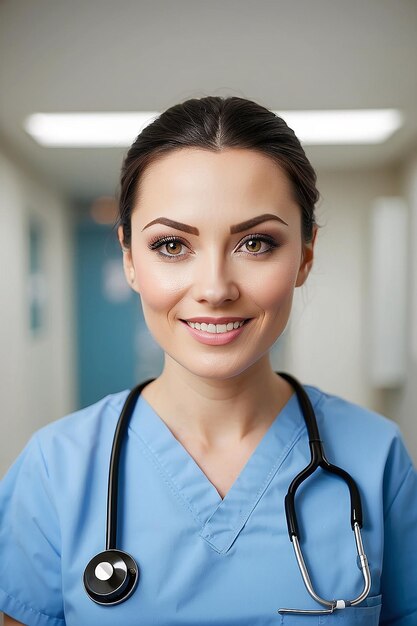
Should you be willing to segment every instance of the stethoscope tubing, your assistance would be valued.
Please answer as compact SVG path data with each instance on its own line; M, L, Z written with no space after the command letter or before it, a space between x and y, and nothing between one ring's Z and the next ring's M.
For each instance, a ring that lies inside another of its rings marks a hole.
M125 434L137 400L144 387L155 379L151 378L132 389L128 395L118 420L115 431L112 447L109 465L109 470L107 502L106 541L106 550L110 550L117 549L118 495L118 483L120 459L122 444L125 439Z
M317 614L326 613L357 604L364 600L370 591L371 579L368 562L363 547L360 529L363 525L361 500L358 488L352 477L344 470L330 463L325 455L313 407L308 396L303 387L294 377L282 372L275 373L289 382L294 389L304 418L308 434L311 457L310 463L292 480L285 498L285 510L289 536L292 543L303 580L309 594L319 603L327 608L323 610L279 609L279 613ZM327 600L320 597L314 590L301 550L295 503L296 490L319 467L345 481L349 489L351 508L351 525L355 535L358 557L358 563L364 579L364 587L359 596L352 600ZM139 580L139 569L133 557L117 548L118 497L120 457L127 428L138 398L144 387L155 379L151 378L136 386L129 393L124 404L115 429L110 458L107 495L106 550L91 559L84 572L84 585L87 593L93 601L103 605L113 605L125 601L133 592ZM108 580L103 572L108 570Z
M305 421L308 434L311 458L309 465L305 468L292 480L285 498L285 508L289 535L291 542L294 536L300 538L295 508L295 498L296 492L300 485L313 473L320 467L325 471L341 478L347 484L350 493L351 511L351 526L353 531L355 523L362 529L362 508L360 496L358 488L353 478L346 471L339 467L330 463L327 459L324 452L323 445L319 432L318 425L310 399L302 386L296 379L286 373L280 372L279 375L290 383L293 387L296 393Z
M349 473L337 466L330 463L326 458L313 407L307 394L301 384L290 375L280 371L279 375L290 383L295 390L305 421L308 433L311 458L310 463L292 480L285 498L285 510L289 537L292 542L297 562L307 591L314 600L327 608L323 610L279 609L278 613L305 614L317 615L331 613L337 609L342 609L359 604L368 596L371 585L371 576L367 558L363 546L360 530L363 524L361 500L359 490L354 480ZM363 589L357 597L351 600L327 600L318 595L314 589L302 553L295 504L295 497L297 490L303 482L311 476L319 468L342 479L347 485L350 495L351 517L351 525L355 538L358 560L358 565L363 577Z

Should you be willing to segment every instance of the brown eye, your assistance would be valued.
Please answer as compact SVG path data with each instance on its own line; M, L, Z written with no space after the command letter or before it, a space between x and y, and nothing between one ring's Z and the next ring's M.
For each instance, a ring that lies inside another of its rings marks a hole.
M166 244L165 243L167 251L173 256L178 254L181 250L182 245L180 242L176 241L172 241Z
M273 237L265 234L252 234L254 235L249 235L242 241L240 243L237 249L242 251L243 253L253 257L260 257L272 252L280 246Z
M255 253L260 251L262 246L262 242L258 239L251 239L247 241L246 240L245 244L247 248L250 252L255 252Z
M175 257L179 259L184 259L189 255L186 251L188 247L187 243L174 236L169 236L165 237L158 237L154 240L149 242L147 247L156 252L158 256L168 261L171 260L176 260Z

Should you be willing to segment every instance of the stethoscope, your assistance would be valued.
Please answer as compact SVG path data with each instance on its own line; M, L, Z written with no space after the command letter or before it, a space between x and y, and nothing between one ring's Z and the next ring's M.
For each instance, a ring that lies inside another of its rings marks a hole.
M325 455L314 411L309 398L302 386L296 379L285 373L275 372L289 382L294 389L307 427L311 457L310 464L294 478L289 487L285 500L285 510L289 535L303 580L308 592L325 609L309 610L280 608L278 613L310 614L314 615L331 613L335 610L357 605L365 599L369 593L371 585L371 577L367 558L364 551L360 530L362 526L362 507L358 488L352 477L344 470L328 462ZM349 489L351 505L351 525L355 538L357 553L357 564L362 573L364 584L362 592L353 600L327 600L319 596L314 589L304 560L299 541L299 532L295 508L295 495L299 486L319 467L345 481ZM117 511L119 466L121 447L128 424L138 398L144 387L155 379L149 379L134 388L127 397L116 426L110 458L107 503L106 549L92 558L85 569L83 581L88 596L96 603L107 606L119 604L130 597L138 584L139 576L139 568L134 558L127 553L118 549L116 544L117 530Z

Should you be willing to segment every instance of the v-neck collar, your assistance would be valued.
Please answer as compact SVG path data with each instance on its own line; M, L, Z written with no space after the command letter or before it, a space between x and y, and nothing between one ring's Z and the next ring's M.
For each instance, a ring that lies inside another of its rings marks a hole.
M295 392L278 414L251 455L235 481L223 499L193 458L178 440L144 397L140 394L130 421L129 429L141 439L187 510L191 513L200 529L200 537L219 553L226 553L233 543L268 486L305 429L305 424ZM313 395L313 406L320 396ZM307 393L314 388L305 386Z

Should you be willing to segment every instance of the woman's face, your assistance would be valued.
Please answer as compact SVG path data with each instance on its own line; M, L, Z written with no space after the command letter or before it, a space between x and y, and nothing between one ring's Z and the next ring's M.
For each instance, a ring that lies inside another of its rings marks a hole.
M124 252L124 265L127 278L133 289L140 294L145 320L152 335L167 355L179 365L196 375L208 378L228 378L239 374L259 361L268 351L284 330L290 315L294 289L305 282L312 264L314 243L303 245L301 234L301 211L293 198L289 181L281 169L268 157L247 149L227 149L217 153L193 148L186 148L162 157L147 168L141 180L141 188L132 213L131 248ZM208 317L196 323L213 325L193 328L186 322ZM245 321L239 329L228 330L239 321ZM119 227L119 237L122 243L122 231Z

